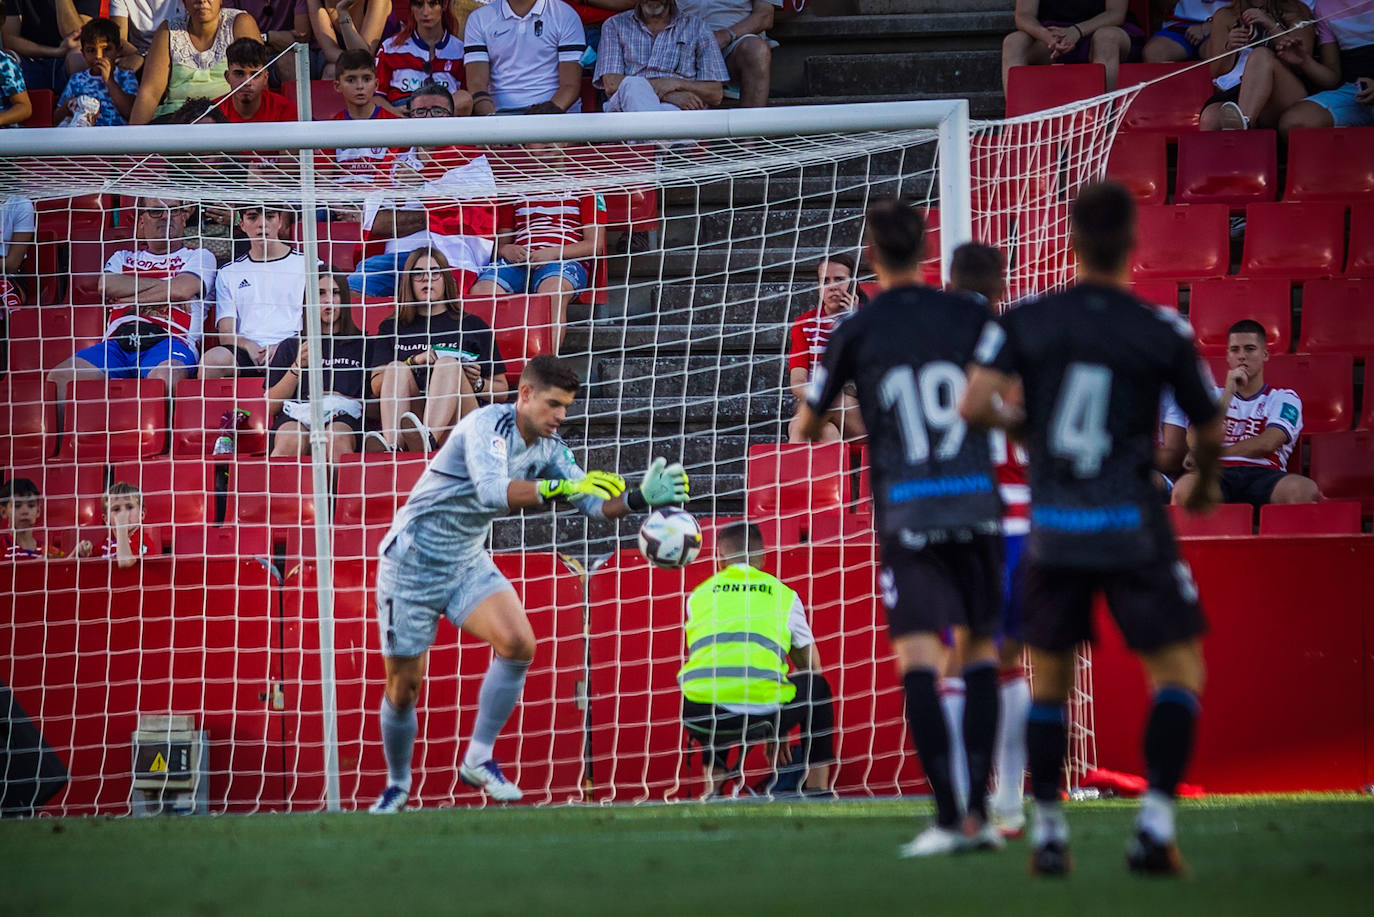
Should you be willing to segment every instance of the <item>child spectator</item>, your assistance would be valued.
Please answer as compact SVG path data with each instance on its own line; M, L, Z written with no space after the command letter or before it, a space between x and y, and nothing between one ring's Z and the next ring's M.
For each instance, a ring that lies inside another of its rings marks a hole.
M412 0L401 30L382 44L376 58L377 90L385 105L398 116L416 88L429 81L443 85L454 97L454 115L463 116L471 114L472 98L462 90L464 45L457 32L457 23L445 0Z
M67 556L60 548L39 540L35 530L42 513L41 492L35 483L27 478L14 478L0 485L0 515L4 527L0 534L0 549L4 549L5 559L14 559L23 557L60 558ZM90 542L84 540L79 542L72 555L82 557L90 556L92 547Z
M21 67L20 58L12 52L0 49L0 127L11 127L21 124L32 115L32 105L28 95L26 83ZM0 0L0 30L6 26L6 0Z
M270 53L266 45L255 38L239 38L230 44L226 51L227 66L225 79L233 94L219 105L230 123L261 122L281 122L297 120L297 110L294 104L282 95L268 88Z
M1127 60L1138 59L1145 35L1129 13L1127 0L1016 0L1014 17L1017 30L1004 38L1002 50L1002 75L1005 92L1009 70L1014 66L1059 63L1102 63L1106 70L1106 90L1111 91L1116 88L1119 65Z
M18 279L23 263L34 246L36 230L36 209L29 199L17 195L8 197L0 205L0 322L4 321L8 311L23 305L25 300L25 292Z
M386 30L392 7L392 0L307 0L312 30L320 52L318 60L320 78L331 79L337 74L337 58L346 50L364 50L374 56Z
M1251 126L1275 127L1282 113L1308 95L1304 81L1295 68L1304 56L1310 59L1315 43L1315 30L1309 25L1287 37L1282 49L1253 44L1281 33L1313 17L1310 8L1297 0L1237 0L1214 14L1211 33L1203 54L1208 60L1216 92L1204 105L1199 124L1201 130L1243 130ZM1338 67L1337 51L1333 48L1322 50L1329 55L1329 65Z
M319 283L320 316L322 330L321 363L325 392L321 400L328 435L327 456L331 461L341 454L355 451L362 420L364 385L367 366L366 341L353 319L349 308L350 292L344 277L322 272ZM302 336L282 341L273 356L267 382L267 395L272 416L273 441L271 455L277 458L311 455L309 436L311 414L307 348Z
M334 88L345 100L345 109L334 116L334 120L398 119L398 115L378 104L376 99L378 83L376 67L372 56L363 50L349 50L341 53L336 62ZM388 147L368 148L343 148L334 150L332 156L321 156L322 165L333 167L349 175L370 181L388 173L396 152Z
M126 568L135 565L141 556L160 554L160 548L143 527L144 511L141 491L133 485L125 482L116 482L111 484L102 501L105 521L112 532L102 546L102 559L115 560L119 567Z
M526 199L502 209L500 224L505 230L498 236L497 261L483 269L468 294L473 297L531 293L550 296L552 300L552 344L555 354L560 346L567 307L575 294L587 288L594 269L592 260L604 251L606 205L603 196L594 193L578 196ZM561 159L563 151L557 146L531 144L528 148L547 163Z
M412 250L404 264L396 314L382 322L371 349L371 393L379 399L383 432L370 432L368 438L379 440L385 451L395 451L403 445L411 451L435 451L458 420L492 397L507 392L505 366L490 327L476 316L462 312L457 281L446 257L435 247ZM423 398L423 421L415 412ZM402 432L402 421L413 428Z
M120 39L117 27L109 18L95 18L85 24L80 31L80 48L88 68L71 76L56 104L55 121L75 116L82 110L81 98L93 99L99 106L88 126L114 126L127 124L138 89L138 80L133 72L118 66Z
M249 238L249 251L222 269L216 279L216 325L221 344L205 353L202 362L202 378L223 378L238 374L261 375L278 344L300 332L306 280L305 257L280 238L291 231L292 215L288 210L249 206L239 212L238 227Z
M1148 63L1166 63L1198 60L1202 46L1207 40L1211 31L1211 18L1216 11L1228 5L1229 0L1178 0L1170 16L1163 21L1161 29L1152 36L1145 45L1142 54L1144 61Z

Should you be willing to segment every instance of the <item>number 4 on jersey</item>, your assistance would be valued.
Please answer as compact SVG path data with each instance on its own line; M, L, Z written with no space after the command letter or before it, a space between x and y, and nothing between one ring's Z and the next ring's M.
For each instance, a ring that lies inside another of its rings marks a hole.
M1049 448L1054 456L1071 461L1074 475L1080 478L1094 477L1099 473L1103 461L1112 449L1112 438L1106 426L1110 402L1112 372L1106 365L1074 362L1067 367L1051 423Z

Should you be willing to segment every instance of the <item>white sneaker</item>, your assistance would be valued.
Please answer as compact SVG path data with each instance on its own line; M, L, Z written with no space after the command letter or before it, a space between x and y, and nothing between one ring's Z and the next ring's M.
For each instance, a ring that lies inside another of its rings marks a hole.
M493 799L502 802L515 802L522 799L523 793L517 786L505 778L497 762L492 758L475 767L469 767L465 762L461 765L459 775L464 783L484 791Z
M991 820L980 822L974 817L969 818L965 832L965 849L972 851L993 852L999 852L1005 849L1006 841L999 829Z
M364 443L374 440L379 443L381 447L380 451L384 453L392 453L396 452L396 446L386 440L382 433L374 430L367 432L364 438Z
M408 411L401 415L399 421L403 423L408 422L420 433L428 452L436 451L438 447L436 438L431 430L415 413Z
M1249 120L1237 103L1228 101L1222 104L1219 114L1218 126L1220 130L1246 130L1249 126Z
M382 793L368 811L373 814L393 814L404 810L410 794L399 786L391 785L386 787Z
M958 830L943 828L933 824L926 828L912 840L899 848L899 856L905 858L936 856L958 853L966 849L966 841L964 835Z

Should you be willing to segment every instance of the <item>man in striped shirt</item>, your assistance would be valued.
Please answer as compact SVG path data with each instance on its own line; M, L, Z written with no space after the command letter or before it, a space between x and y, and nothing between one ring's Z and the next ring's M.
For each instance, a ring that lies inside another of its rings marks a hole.
M716 39L704 21L680 11L675 0L638 0L635 8L610 18L603 26L594 84L608 93L607 111L654 111L699 110L719 106L729 74Z
M818 266L819 304L798 317L792 325L788 361L789 381L798 411L805 402L805 389L819 361L834 328L861 303L862 297L854 278L856 264L854 258L845 254L831 254ZM826 417L820 441L855 441L863 438L865 434L854 393L846 388ZM799 422L795 416L789 426L789 443L807 442L800 435Z

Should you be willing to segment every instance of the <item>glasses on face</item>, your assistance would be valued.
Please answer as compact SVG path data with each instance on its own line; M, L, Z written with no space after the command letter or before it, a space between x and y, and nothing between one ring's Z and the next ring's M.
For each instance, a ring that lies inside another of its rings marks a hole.
M446 272L444 269L438 268L418 268L411 271L412 277L426 279L442 279Z
M143 216L155 220L170 220L185 213L184 208L146 207L141 206L136 208L136 212L139 216Z
M429 106L431 107L413 108L409 109L409 117L415 118L446 117L452 116L452 110L443 106Z

